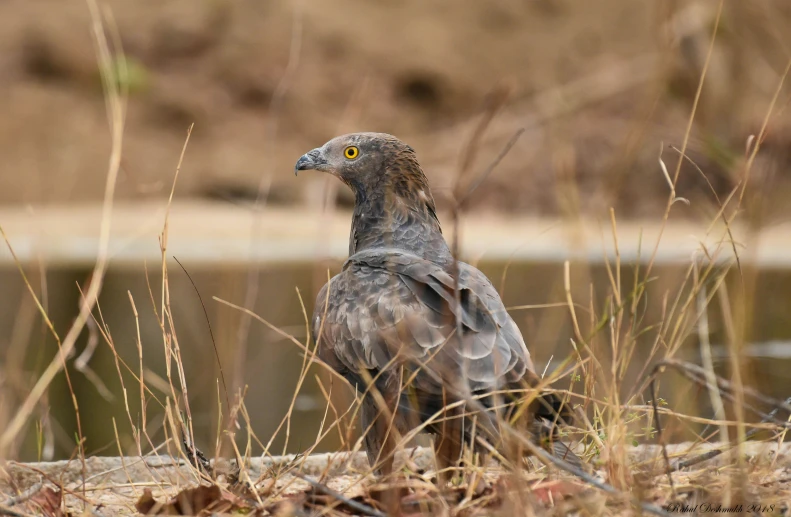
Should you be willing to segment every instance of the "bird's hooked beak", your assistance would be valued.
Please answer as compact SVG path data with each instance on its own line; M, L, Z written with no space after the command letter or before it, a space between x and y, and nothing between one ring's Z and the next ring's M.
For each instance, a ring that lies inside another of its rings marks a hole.
M297 175L299 171L306 170L321 170L327 163L323 156L320 148L316 148L300 157L295 166L295 175Z

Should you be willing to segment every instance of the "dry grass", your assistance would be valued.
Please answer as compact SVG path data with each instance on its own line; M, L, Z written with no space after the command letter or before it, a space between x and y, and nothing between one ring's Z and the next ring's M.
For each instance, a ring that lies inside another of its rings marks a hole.
M644 512L667 516L683 505L762 506L778 514L788 510L791 474L788 449L783 447L791 406L751 390L742 373L741 351L749 332L756 274L749 261L750 242L734 242L730 229L736 217L745 217L742 208L757 154L775 114L784 74L758 133L749 140L735 189L721 201L709 228L720 244L704 248L690 260L680 284L664 294L661 320L646 322L643 317L659 242L645 243L647 259L628 279L620 259L616 213L610 210L609 230L602 229L602 239L613 239L615 254L605 261L609 285L604 296L594 296L593 286L574 286L574 272L585 265L566 263L562 293L573 330L573 353L561 360L561 368L544 374L546 388L551 384L576 407L581 419L565 436L592 468L581 472L545 453L509 422L501 422L506 437L531 451L538 461L504 457L489 465L478 466L468 451L450 487L437 487L435 462L425 449L410 449L420 429L400 439L398 470L393 479L377 479L361 456L341 451L359 451L362 439L355 427L358 404L338 408L330 386L315 376L326 401L321 424L314 443L303 447L303 455L283 457L289 444L296 401L307 380L316 374L316 343L303 342L245 307L253 305L248 298L242 306L214 296L213 301L238 311L291 341L302 352L302 366L288 411L271 437L261 439L252 427L243 387L229 389L221 366L217 387L217 441L209 456L197 449L182 349L176 332L169 288L168 223L166 215L160 238L159 293L149 284L149 300L128 299L136 322L144 309L155 312L162 334L162 358L144 358L139 328L137 334L138 365L127 363L118 352L115 339L96 303L106 268L106 245L111 219L114 181L119 168L125 112L125 94L109 75L104 82L113 141L104 206L103 245L89 285L82 294L79 316L61 341L20 264L19 271L61 349L0 435L0 457L11 458L23 428L35 419L38 407L55 375L66 368L80 331L87 323L113 352L129 422L114 422L119 461L86 457L79 423L91 410L80 406L70 386L79 432L73 460L79 464L77 471L67 465L7 463L5 487L19 492L0 504L0 515L78 513L109 514L145 511L189 514L204 511L302 515L308 513L385 515L384 495L396 491L403 513L530 515L626 515ZM495 166L484 167L474 176L478 146L505 97L493 103L464 146L454 193L454 227L464 214L464 201ZM679 199L676 189L717 32L719 12L675 167L668 167L661 155L657 174L664 174L669 190L661 225L666 224ZM715 376L708 341L708 313L717 301L729 334L731 379ZM124 61L117 36L107 41L106 33L116 36L110 19L91 1L101 70ZM658 394L695 388L706 390L714 415L696 414L670 408ZM656 441L661 445L678 430L690 430L693 423L707 425L690 446L646 447ZM678 356L683 344L697 335L704 367L686 364ZM310 456L329 434L341 437L338 455ZM118 427L130 427L136 454L129 457L119 438ZM155 377L143 363L165 359L166 378ZM172 183L170 205L189 138L188 132ZM146 415L154 404L165 417L152 422ZM130 397L140 397L140 415L130 410ZM497 164L519 136L518 132L493 163ZM669 370L682 373L668 387ZM285 438L283 450L272 449L277 438ZM739 281L733 286L725 278L735 273ZM734 258L723 263L718 258L733 252ZM639 357L642 361L635 376L632 371ZM128 387L123 379L131 377L136 385ZM230 450L231 462L220 456ZM473 408L477 400L463 401ZM302 311L308 328L307 308Z

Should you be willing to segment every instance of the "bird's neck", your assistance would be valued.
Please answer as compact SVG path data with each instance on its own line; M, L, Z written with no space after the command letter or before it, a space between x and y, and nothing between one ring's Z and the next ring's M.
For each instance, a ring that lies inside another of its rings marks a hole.
M441 263L451 263L453 259L443 236L430 192L419 191L406 196L392 189L378 195L368 195L364 192L355 191L356 200L352 223L349 246L349 255L365 250L379 248L392 248L404 250L431 261Z

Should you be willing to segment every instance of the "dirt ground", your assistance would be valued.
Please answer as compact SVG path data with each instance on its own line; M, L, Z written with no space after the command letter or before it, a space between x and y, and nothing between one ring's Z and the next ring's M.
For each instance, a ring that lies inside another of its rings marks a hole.
M474 174L486 167L518 127L527 129L512 151L473 197L473 209L545 214L600 213L612 204L621 215L648 216L663 212L669 190L657 160L660 148L672 175L682 142L717 13L718 1L700 1L444 0L268 0L101 1L117 30L128 62L128 74L120 79L129 90L122 173L117 191L119 198L141 199L167 196L188 125L196 123L176 195L236 200L252 198L263 184L272 203L319 203L327 184L324 178L295 179L291 172L298 156L339 133L360 130L389 131L415 146L439 198L446 200L457 173L460 152L493 91L507 83L512 89L511 99L488 130ZM0 204L34 204L101 198L110 140L87 3L75 0L5 0L0 11ZM724 197L744 174L745 142L759 131L791 53L791 5L785 0L725 3L692 133L690 155L705 173L711 185L688 163L682 169L677 193L693 202L678 209L682 215L710 214L715 203L711 190ZM789 89L783 86L752 178L772 214L786 215L789 187L786 107ZM339 188L340 203L349 203L349 194Z
M11 511L58 517L93 513L101 515L229 515L298 515L316 513L331 515L384 515L381 494L384 485L371 476L364 454L337 454L251 458L241 477L255 484L255 492L245 488L245 483L229 487L224 478L217 484L199 483L199 474L182 460L164 455L128 457L90 457L83 464L78 460L44 463L9 463L0 467L0 493ZM498 515L617 515L621 516L723 513L734 513L739 504L751 515L786 515L788 510L789 478L788 447L772 443L749 443L743 450L748 491L739 495L734 482L736 455L733 450L703 463L673 474L673 488L666 482L659 446L630 447L626 457L636 479L628 491L635 500L631 503L621 495L609 495L564 472L538 467L521 473L521 478L510 476L492 462L483 474L485 488L477 493L464 484L448 487L440 504L433 481L434 458L429 449L410 449L399 455L396 462L411 465L399 482L402 515ZM714 447L684 442L666 447L670 458L693 457ZM609 465L603 462L593 471L599 482L612 482ZM217 464L217 473L231 469L225 460ZM645 505L643 513L633 505L639 502Z

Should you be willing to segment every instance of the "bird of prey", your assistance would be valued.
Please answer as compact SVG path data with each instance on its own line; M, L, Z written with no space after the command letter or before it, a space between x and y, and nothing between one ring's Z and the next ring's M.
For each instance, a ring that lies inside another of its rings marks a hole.
M339 136L298 158L294 171L317 170L334 175L354 191L355 201L349 244L349 256L342 268L318 293L312 320L312 334L317 346L317 355L363 394L361 414L364 443L371 465L381 474L391 473L395 440L419 426L436 435L436 457L442 470L458 463L465 442L469 444L474 433L491 443L500 440L495 406L503 407L500 393L536 385L539 381L524 340L489 279L475 267L454 259L441 231L431 190L413 149L390 134L360 133ZM559 399L545 395L532 407L533 421L543 429L552 429L560 416ZM554 453L576 461L568 448L555 441Z

